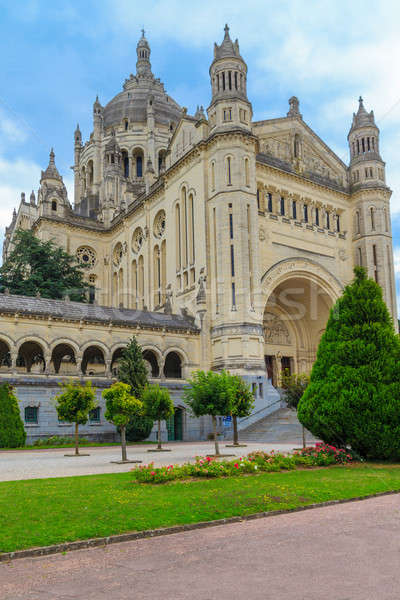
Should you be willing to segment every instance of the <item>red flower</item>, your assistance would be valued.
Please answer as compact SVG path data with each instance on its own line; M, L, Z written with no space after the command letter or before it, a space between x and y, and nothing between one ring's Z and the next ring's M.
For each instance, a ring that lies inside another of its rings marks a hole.
M154 476L155 474L154 470L153 472L152 470L151 475Z
M235 463L234 466L235 468L239 468L239 467L238 463Z

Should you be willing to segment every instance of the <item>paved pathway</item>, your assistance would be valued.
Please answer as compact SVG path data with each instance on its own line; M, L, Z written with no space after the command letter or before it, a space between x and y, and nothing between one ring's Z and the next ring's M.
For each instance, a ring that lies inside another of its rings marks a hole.
M4 600L190 600L398 600L400 595L400 494L351 503L173 535L41 558L17 560L0 566L0 597Z
M0 451L0 481L68 476L120 472L128 471L133 468L134 464L117 465L110 462L121 459L121 450L119 446L112 447L97 447L82 448L81 452L91 455L74 458L64 457L65 453L72 454L74 449ZM153 462L157 465L173 464L194 461L197 455L203 456L213 451L214 445L209 442L201 442L191 443L181 442L165 444L172 451L159 453L147 451L154 445L136 445L128 448L128 458L138 459L146 463ZM244 448L225 448L225 442L220 444L220 451L241 456L257 449L273 449L288 452L293 449L293 444L278 444L250 443Z

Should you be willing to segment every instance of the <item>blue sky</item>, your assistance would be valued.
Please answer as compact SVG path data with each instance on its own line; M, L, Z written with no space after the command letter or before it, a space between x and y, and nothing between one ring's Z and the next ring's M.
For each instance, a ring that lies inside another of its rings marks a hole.
M222 42L224 22L229 22L232 38L238 37L242 55L248 63L248 96L252 100L255 120L283 116L288 110L287 99L294 94L299 97L303 118L344 161L348 162L347 135L359 94L363 96L367 110L373 109L381 132L381 151L387 166L387 180L392 190L392 215L395 264L400 289L400 78L397 65L400 54L399 20L400 4L395 1L296 0L279 2L268 0L186 2L181 0L95 0L54 2L50 0L0 0L1 19L0 26L1 75L0 108L0 236L11 219L12 209L18 203L21 190L28 194L38 187L41 169L47 166L49 148L54 145L57 166L72 191L73 133L78 121L85 140L91 131L92 105L97 93L103 105L120 91L124 80L135 69L137 41L143 26L151 46L153 72L162 79L169 94L193 114L197 104L209 105L210 93L208 70L212 57L214 41Z

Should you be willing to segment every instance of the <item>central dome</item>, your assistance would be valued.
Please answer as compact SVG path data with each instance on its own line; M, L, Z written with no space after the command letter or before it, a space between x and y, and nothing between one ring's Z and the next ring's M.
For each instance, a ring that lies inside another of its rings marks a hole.
M159 124L168 125L172 123L176 124L182 116L182 108L166 93L162 82L155 78L151 70L150 56L151 50L142 30L142 36L137 45L137 52L136 75L132 75L125 81L123 91L116 96L105 106L103 115L105 128L114 127L120 124L125 119L131 122L146 122L148 108L153 107L155 122Z

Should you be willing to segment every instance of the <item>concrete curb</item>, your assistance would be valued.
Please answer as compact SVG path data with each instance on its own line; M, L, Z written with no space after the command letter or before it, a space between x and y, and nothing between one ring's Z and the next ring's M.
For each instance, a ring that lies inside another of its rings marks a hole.
M346 499L334 500L319 503L315 503L291 509L287 509L256 513L250 515L229 517L229 518L183 525L179 525L165 528L113 535L105 537L69 542L36 548L4 553L0 553L0 562L5 562L21 558L37 557L64 552L68 552L83 549L106 546L112 544L167 535L228 524L276 516L284 514L299 512L316 508L320 508L375 498L389 495L400 494L400 490L390 490L392 491L380 492L360 497L354 497Z

